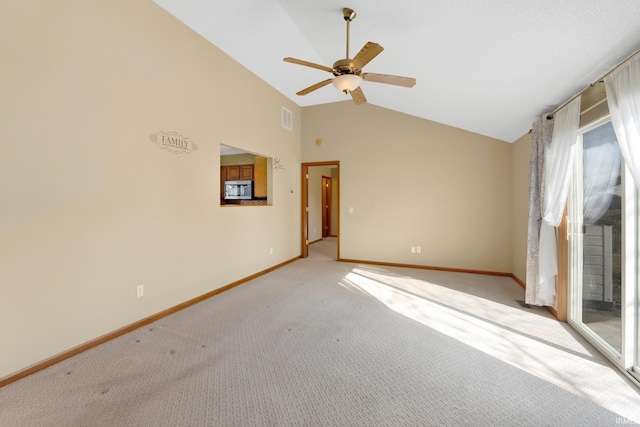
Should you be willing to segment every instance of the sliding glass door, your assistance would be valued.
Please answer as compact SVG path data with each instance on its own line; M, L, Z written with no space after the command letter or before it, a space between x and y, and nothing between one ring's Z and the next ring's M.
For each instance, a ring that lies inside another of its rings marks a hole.
M569 322L606 355L623 369L629 370L640 361L640 350L638 346L637 319L638 292L637 275L637 192L622 159L613 127L607 118L581 129L576 151L574 174L569 204L569 221L568 225L570 285L569 294Z

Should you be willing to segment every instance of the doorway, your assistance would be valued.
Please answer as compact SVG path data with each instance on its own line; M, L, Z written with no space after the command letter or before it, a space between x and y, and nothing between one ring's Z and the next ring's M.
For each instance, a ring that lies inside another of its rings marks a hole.
M610 118L606 117L581 129L578 137L571 192L569 200L569 267L570 271L569 302L569 323L619 367L637 375L640 352L638 348L638 335L634 334L638 323L638 285L636 277L638 265L637 235L638 215L638 195L629 171L622 158L615 133Z
M339 205L340 169L339 161L301 163L301 186L302 190L301 199L301 258L309 257L309 245L324 239L336 239L335 260L340 260L340 209Z

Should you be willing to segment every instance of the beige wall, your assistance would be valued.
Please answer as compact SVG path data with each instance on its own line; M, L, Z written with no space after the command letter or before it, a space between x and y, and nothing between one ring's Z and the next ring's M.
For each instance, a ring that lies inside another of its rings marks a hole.
M530 153L531 135L527 133L512 144L512 228L511 232L512 236L512 273L523 282L526 282L526 269L527 247L528 225L529 159Z
M512 189L511 185L512 145L505 142L381 108L370 104L356 106L350 101L305 108L302 112L302 161L307 162L339 160L340 164L340 237L342 258L511 273L512 265ZM421 254L410 253L411 246L422 246ZM325 142L322 146L316 146L315 141L320 138Z
M0 159L0 338L0 378L148 316L299 255L300 221L300 162L340 160L341 258L513 273L524 281L529 136L511 144L370 105L355 106L350 101L301 109L148 0L67 0L56 2L27 0L0 3L0 65L0 123L5 141ZM225 144L279 159L283 167L269 172L273 183L273 206L248 208L219 207L219 144ZM199 145L191 154L172 154L150 143L150 133L177 131ZM294 133L281 127L281 105L294 112ZM136 285L145 285L145 297L136 298ZM410 254L410 246L422 246L421 254ZM314 143L319 137L325 141L321 148Z
M256 155L247 153L245 154L226 155L220 157L220 164L224 166L235 165L254 164Z
M0 65L0 115L3 143L0 158L0 321L0 378L109 332L299 255L300 217L300 108L194 33L149 0L63 0L55 2L24 0L0 3ZM273 206L247 209L219 207L219 144L226 144L280 159L284 168L273 172ZM198 150L189 154L173 154L152 144L148 135L161 131L175 131L197 143ZM281 127L281 106L294 112L294 133ZM145 285L145 297L136 298L136 286Z

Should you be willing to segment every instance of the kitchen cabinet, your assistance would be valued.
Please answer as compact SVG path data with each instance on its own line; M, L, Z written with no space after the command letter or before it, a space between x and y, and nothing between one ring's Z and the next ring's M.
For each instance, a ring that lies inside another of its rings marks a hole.
M240 180L250 180L254 179L254 165L241 165L239 166L240 170Z
M221 166L220 171L220 195L221 199L224 199L225 185L225 181L227 181L227 167L225 166Z
M226 166L222 167L225 168L226 172L226 179L224 180L236 180L240 179L240 177L239 166L235 165L237 166Z
M263 157L256 156L253 170L254 180L254 198L267 198L267 159Z
M253 165L249 164L250 165L235 165L221 166L221 171L224 167L226 176L225 175L225 180L250 180L254 179Z
M250 164L248 165L235 165L221 166L221 174L224 174L225 179L230 181L235 180L254 180L254 165Z

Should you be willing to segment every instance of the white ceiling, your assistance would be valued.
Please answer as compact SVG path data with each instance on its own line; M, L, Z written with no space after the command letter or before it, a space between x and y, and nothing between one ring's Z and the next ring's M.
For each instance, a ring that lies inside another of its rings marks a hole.
M328 66L345 56L346 25L342 15L342 7L351 7L358 15L351 25L350 57L354 56L367 41L378 42L386 49L363 69L369 72L415 77L418 83L412 89L364 81L362 87L368 103L512 142L527 132L536 118L552 110L599 78L640 47L640 1L636 0L326 0L153 0L158 4L300 106L307 106L342 101L350 98L329 85L305 96L297 96L295 92L332 76L327 72L281 61L288 56Z

